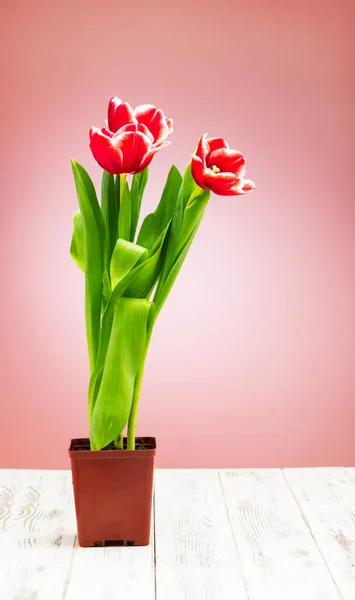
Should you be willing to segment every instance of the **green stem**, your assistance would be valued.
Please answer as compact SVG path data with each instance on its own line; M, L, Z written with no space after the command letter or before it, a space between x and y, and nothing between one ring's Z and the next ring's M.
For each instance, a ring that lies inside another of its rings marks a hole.
M120 194L120 203L122 200L122 198L125 185L126 179L126 174L121 174L119 175L120 187L119 186Z
M145 352L140 369L139 370L135 382L134 392L130 414L128 422L127 433L127 450L135 450L135 441L136 423L142 383L144 371L144 367L147 354L152 333L153 323L148 332L147 339L147 343Z
M128 422L127 450L135 450L135 439L136 423L139 403L141 386L142 384L144 368L141 368L138 373L135 383L135 387L131 410Z
M201 188L197 185L195 183L195 186L187 202L184 210L189 207L196 198L201 192Z
M123 448L123 434L119 435L118 438L114 441L114 445L116 449L122 450Z

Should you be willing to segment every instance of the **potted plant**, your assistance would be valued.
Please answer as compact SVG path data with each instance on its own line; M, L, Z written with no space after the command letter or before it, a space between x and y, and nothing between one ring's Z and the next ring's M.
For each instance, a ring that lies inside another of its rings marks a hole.
M90 130L90 146L93 156L103 169L100 204L90 176L81 165L71 160L80 210L74 216L74 227L70 251L73 259L85 275L85 313L90 372L88 403L90 438L72 439L69 451L72 469L79 542L83 546L124 545L145 545L149 543L155 437L135 438L136 422L145 360L154 325L184 261L202 219L211 191L220 195L236 195L248 193L254 189L254 183L244 179L245 159L240 152L232 150L222 138L208 138L203 134L183 176L174 165L170 170L156 211L147 215L137 231L143 195L148 177L148 167L155 154L170 143L167 139L173 130L173 122L152 105L142 105L133 110L129 104L112 97L109 103L106 128Z

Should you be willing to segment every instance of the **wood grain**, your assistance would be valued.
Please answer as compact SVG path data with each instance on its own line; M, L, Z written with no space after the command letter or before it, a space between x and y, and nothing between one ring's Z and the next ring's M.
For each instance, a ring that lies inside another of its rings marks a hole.
M70 474L65 471L0 471L0 600L62 600L70 566L75 535L75 523Z
M154 520L152 526L151 545L144 547L131 547L81 548L76 546L66 593L65 600L155 600L154 545Z
M247 589L250 600L335 600L340 598L339 593L304 521L280 470L276 469L264 470L227 471L219 473L224 491L232 528L238 549Z
M217 471L179 470L161 470L156 473L155 525L156 537L156 572L157 600L247 600L238 557L230 527Z
M150 547L103 548L83 549L76 545L76 527L70 471L44 471L0 470L0 600L111 600L119 598L134 600L281 600L355 600L355 469L320 469L252 470L223 471L207 470L161 470L156 472L155 504L155 556L153 535Z
M341 593L344 600L355 600L355 480L352 476L355 470L339 468L314 468L312 469L285 469L285 476L304 515L311 529L316 542Z

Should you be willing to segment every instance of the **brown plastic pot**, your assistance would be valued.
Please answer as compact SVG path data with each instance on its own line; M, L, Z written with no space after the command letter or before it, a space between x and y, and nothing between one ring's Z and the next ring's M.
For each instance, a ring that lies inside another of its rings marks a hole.
M154 462L156 444L154 438L136 438L136 450L125 450L107 449L99 451L91 451L88 438L72 439L68 453L71 461L79 544L84 547L103 546L139 546L148 545L150 541L150 531Z

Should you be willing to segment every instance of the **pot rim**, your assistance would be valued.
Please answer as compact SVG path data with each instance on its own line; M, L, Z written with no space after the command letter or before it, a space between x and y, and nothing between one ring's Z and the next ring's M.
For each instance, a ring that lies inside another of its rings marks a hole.
M156 441L155 437L144 436L140 436L135 439L142 440L152 446L148 449L138 450L130 450L124 449L120 450L116 449L104 450L98 450L78 449L82 446L86 446L90 443L89 438L75 438L71 439L70 446L68 450L69 457L72 459L96 459L100 460L113 459L119 460L126 459L134 459L139 460L153 457L156 453Z

